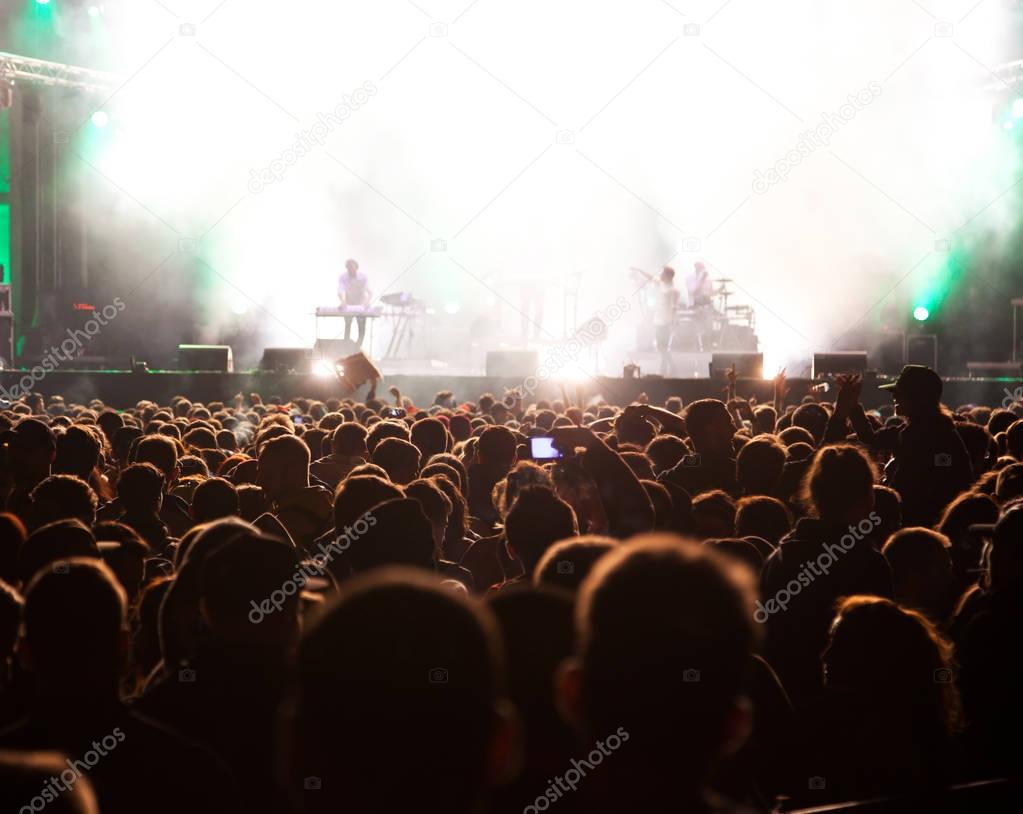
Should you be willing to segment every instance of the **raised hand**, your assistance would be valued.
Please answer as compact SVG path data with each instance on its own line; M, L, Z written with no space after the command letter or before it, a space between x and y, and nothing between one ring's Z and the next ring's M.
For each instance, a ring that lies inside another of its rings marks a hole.
M841 374L836 377L836 383L838 390L836 398L836 412L843 416L848 416L859 403L862 386L862 378L860 374L853 374Z

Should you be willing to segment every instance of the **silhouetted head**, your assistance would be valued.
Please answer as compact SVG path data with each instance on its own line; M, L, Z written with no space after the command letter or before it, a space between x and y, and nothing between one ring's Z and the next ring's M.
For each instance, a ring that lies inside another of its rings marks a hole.
M645 781L634 793L655 798L668 787L687 797L700 787L717 756L740 743L749 720L740 700L755 639L752 615L753 590L749 571L701 547L671 535L643 535L603 556L584 584L577 603L578 663L563 674L561 686L564 706L576 716L585 740L616 738L620 747L606 765L609 772Z
M31 669L44 690L69 695L99 696L103 701L116 696L126 641L126 596L110 569L97 559L72 558L54 563L40 570L29 584L25 593L24 632Z
M512 760L505 715L502 711L503 661L497 627L489 611L440 586L433 577L413 571L389 569L350 583L343 596L304 637L299 648L297 688L289 708L290 745L280 753L287 762L287 785L304 812L385 811L469 812L479 805L486 787L498 779Z

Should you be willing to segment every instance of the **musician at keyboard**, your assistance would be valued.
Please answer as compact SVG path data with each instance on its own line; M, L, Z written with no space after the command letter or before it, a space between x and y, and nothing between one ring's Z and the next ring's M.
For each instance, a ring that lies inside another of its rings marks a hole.
M368 284L368 278L365 272L360 271L357 261L353 259L348 259L345 264L345 272L341 274L338 284L338 296L341 309L349 311L368 310L372 299L372 293ZM366 316L344 315L345 331L344 338L348 341L351 337L351 326L353 318L357 324L357 337L356 342L361 346L364 338L366 326Z

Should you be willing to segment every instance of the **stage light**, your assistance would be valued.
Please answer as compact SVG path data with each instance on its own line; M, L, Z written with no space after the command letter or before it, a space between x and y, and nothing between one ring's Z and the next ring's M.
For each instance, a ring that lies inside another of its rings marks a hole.
M312 373L319 377L332 377L337 375L336 367L325 359L320 358L314 361L312 368Z
M248 303L243 301L237 301L231 305L231 311L236 315L241 316L247 313L249 308Z
M449 302L445 304L444 309L445 313L452 315L457 314L460 310L460 305L456 302Z
M50 0L35 0L36 4L41 5L48 5L50 4Z
M87 12L89 16L94 18L98 17L102 15L103 11L102 7L98 5L89 5Z
M928 309L924 306L918 306L913 310L913 315L914 319L921 322L925 321L929 318L930 314Z
M104 111L100 110L93 113L91 117L91 121L94 126L98 128L104 128L109 122L109 115Z
M1013 102L1011 110L1013 118L1019 119L1023 118L1023 98L1019 98L1021 99L1017 99Z

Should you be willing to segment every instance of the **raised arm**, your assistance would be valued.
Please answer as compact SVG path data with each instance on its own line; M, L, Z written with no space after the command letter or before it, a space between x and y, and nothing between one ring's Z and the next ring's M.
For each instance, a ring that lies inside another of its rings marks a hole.
M654 513L652 504L641 482L617 452L612 449L589 428L564 426L551 430L555 446L564 453L568 453L580 447L584 448L583 466L596 483L609 524L611 536L622 538L653 529Z

